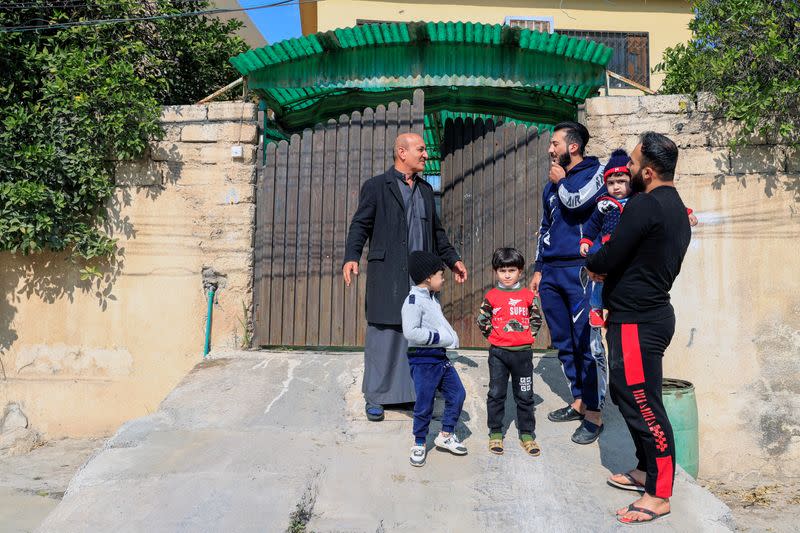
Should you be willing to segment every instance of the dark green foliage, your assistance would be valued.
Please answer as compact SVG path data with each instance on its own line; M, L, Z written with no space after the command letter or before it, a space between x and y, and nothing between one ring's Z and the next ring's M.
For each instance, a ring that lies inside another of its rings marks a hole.
M153 21L121 23L19 33L0 33L0 249L28 253L44 250L67 250L74 256L86 259L111 256L116 244L103 228L113 190L114 160L141 158L150 138L158 138L160 104L190 104L239 76L228 64L228 58L247 48L241 39L232 35L241 23L196 16ZM0 6L0 27L87 20L138 17L208 9L208 2L155 0L79 0L56 3L66 7L48 8L54 2L25 0L41 7L21 9Z
M693 0L695 17L690 24L692 41L666 50L663 62L655 68L667 74L661 91L669 93L693 93L704 91L714 93L717 103L717 110L727 118L741 121L743 127L734 144L740 143L755 133L781 139L786 144L800 145L800 2L796 0Z

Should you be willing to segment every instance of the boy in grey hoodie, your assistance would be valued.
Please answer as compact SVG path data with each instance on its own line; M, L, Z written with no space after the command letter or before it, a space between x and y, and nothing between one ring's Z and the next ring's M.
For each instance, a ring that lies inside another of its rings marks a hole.
M414 284L402 307L402 323L404 335L408 341L408 358L416 394L413 425L414 445L411 449L410 461L413 466L424 466L426 457L426 439L433 411L435 394L438 389L445 398L445 407L442 419L442 429L434 442L437 448L444 449L456 455L465 455L468 451L453 432L461 413L466 393L457 372L446 356L446 348L458 348L458 336L443 315L437 296L444 283L444 265L439 257L429 252L417 251L409 255L409 274Z

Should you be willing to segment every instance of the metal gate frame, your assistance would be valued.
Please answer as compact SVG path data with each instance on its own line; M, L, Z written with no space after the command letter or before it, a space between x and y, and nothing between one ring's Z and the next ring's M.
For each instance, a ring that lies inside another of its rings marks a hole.
M350 347L363 346L366 327L365 309L366 277L363 273L351 287L345 289L341 273L347 229L358 203L360 188L366 180L385 171L392 163L393 140L400 133L408 131L424 134L424 94L417 89L412 100L367 109L309 128L285 141L267 144L258 158L254 277L254 346L321 346ZM518 124L460 118L446 121L442 146L442 222L471 274L466 284L448 283L442 295L444 311L458 333L463 347L486 347L475 325L476 314L484 294L493 284L491 254L498 246L515 246L523 252L529 264L533 261L540 217L542 185L547 181L549 132ZM547 347L551 341L545 330L538 336L536 347ZM358 269L366 274L366 250Z
M491 260L492 252L500 246L512 246L520 250L526 259L526 272L535 258L537 237L541 216L541 195L547 180L550 161L547 151L550 140L550 132L511 122L495 122L491 119L447 119L442 150L442 222L451 241L461 255L471 274L465 284L452 283L445 287L442 296L444 314L456 329L462 347L487 347L486 342L475 325L478 310L484 295L495 283ZM550 343L549 333L544 325L537 338L535 348L547 348Z
M253 346L363 346L366 321L364 314L366 285L365 275L358 276L356 285L345 289L341 272L347 228L357 207L360 188L366 180L385 171L392 164L394 140L399 133L411 131L422 135L424 127L424 93L416 89L413 99L352 113L291 136L290 140L267 144L258 156L254 274ZM366 273L366 250L358 269Z

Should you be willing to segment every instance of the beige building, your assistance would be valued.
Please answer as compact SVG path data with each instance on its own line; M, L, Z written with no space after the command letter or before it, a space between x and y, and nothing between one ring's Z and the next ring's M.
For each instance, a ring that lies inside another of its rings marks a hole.
M458 3L442 0L425 0L413 2L393 2L382 0L324 0L300 5L302 29L304 35L368 22L433 21L455 21L508 24L592 39L614 48L615 52L607 68L653 90L658 90L663 81L663 75L652 73L653 66L661 62L665 49L690 39L688 24L692 17L690 3L683 0L617 0L613 2L585 0L503 0L499 2L479 2L474 0ZM611 94L642 94L621 81L610 78Z
M267 42L265 38L261 33L247 13L247 11L235 11L237 12L224 13L217 15L222 20L235 19L240 21L245 25L236 33L252 48L257 48L265 46ZM243 6L236 0L213 0L214 8L221 9L241 9Z

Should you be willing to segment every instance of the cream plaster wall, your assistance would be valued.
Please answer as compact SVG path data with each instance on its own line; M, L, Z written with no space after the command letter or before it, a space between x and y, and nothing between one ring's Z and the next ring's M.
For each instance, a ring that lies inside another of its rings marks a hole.
M10 402L18 402L34 427L47 438L92 436L112 433L122 422L154 411L164 397L202 357L207 302L201 272L207 266L226 276L214 306L212 339L215 347L239 347L243 333L244 310L251 307L252 252L256 139L256 110L254 104L214 103L207 106L178 106L164 109L165 140L153 144L145 161L119 163L114 201L110 202L111 230L119 239L119 255L113 266L104 269L104 279L94 282L80 281L77 269L64 255L48 253L26 257L0 253L0 362L0 408ZM231 158L231 145L242 145L244 157Z

